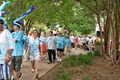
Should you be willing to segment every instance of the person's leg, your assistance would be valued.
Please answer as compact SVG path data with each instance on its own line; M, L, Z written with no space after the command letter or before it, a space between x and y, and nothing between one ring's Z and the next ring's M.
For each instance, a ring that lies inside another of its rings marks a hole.
M27 58L28 54L25 50L25 57L24 55L25 61L25 63L28 59Z
M51 50L48 50L49 62L52 63L52 59Z
M70 48L67 48L68 55L70 55Z
M75 43L75 48L77 51L77 43Z
M10 63L10 75L12 80L14 79L14 72L12 68L12 65Z
M53 59L53 63L54 63L56 59L56 55L55 50L52 50Z
M66 46L66 51L65 49L66 55L68 54L68 50Z
M0 75L0 78L2 78L1 80L11 80L10 77L10 65L9 67L8 63L3 63L5 64L0 65L0 69L1 67L0 72L2 76L2 77Z
M57 61L60 61L60 49L57 49L57 54L58 56Z
M22 72L20 75L20 71L22 62L22 56L18 56L16 57L15 58L15 68L16 76L16 80L19 80L20 76L21 78Z
M32 68L32 72L34 72L34 61L33 60L34 56L30 55L30 59Z
M60 49L60 63L62 61L62 57L63 53L64 50L62 49Z
M34 74L33 78L36 79L38 72L38 60L34 60Z

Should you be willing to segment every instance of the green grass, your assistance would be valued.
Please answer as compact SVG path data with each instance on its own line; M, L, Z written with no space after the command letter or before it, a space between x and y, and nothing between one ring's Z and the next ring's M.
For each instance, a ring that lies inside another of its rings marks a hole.
M85 55L80 54L78 57L77 62L78 65L83 65L83 66L85 69L87 65L91 63L91 62L94 57L94 53L90 52Z
M89 80L91 79L87 76L83 76L82 79L83 80Z
M75 66L76 62L76 56L75 55L71 55L70 57L69 55L69 62L71 66Z
M102 55L99 50L95 50L97 51L94 51L94 55L97 56L102 56Z
M70 79L70 75L71 75L70 71L65 72L60 74L60 79L63 80L69 80Z
M63 67L68 67L68 63L66 62L62 62L62 67L65 68Z
M75 70L75 73L81 72L80 71L77 67Z

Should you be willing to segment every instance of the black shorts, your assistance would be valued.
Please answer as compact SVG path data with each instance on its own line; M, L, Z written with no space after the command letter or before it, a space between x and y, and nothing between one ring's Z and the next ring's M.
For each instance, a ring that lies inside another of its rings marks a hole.
M57 49L58 52L64 52L64 49Z
M12 56L11 59L11 63L13 70L18 71L20 71L22 62L22 56Z

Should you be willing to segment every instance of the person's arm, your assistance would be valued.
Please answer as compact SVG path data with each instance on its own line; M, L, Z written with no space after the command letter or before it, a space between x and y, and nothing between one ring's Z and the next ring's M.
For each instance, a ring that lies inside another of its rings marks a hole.
M56 37L54 40L55 45L54 43L54 50L56 50L57 42Z
M14 47L14 42L13 41L12 34L9 32L6 33L7 37L7 40L9 40L8 43L9 50L8 51L7 57L5 58L5 62L8 62L6 63L10 62L11 55L13 51Z
M13 40L15 42L23 40L23 32L21 30L19 33Z

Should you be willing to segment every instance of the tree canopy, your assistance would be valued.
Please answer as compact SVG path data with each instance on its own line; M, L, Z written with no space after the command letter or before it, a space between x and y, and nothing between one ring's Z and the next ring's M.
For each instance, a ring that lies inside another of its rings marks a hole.
M74 0L10 0L11 2L11 4L7 6L5 10L7 13L6 17L8 25L12 28L12 21L19 17L29 9L31 5L34 5L35 7L35 11L34 11L26 17L23 21L27 22L24 24L23 25L23 29L27 30L28 32L30 29L30 27L32 27L36 21L39 24L43 23L44 25L45 23L48 28L54 29L56 24L58 24L64 29L72 30L83 31L82 34L90 34L88 33L92 30L94 30L95 23L96 23L92 12L82 6L80 6L80 4ZM72 24L73 25L77 25L76 27L72 27L72 29L70 25ZM84 30L88 29L88 32L84 31ZM2 0L0 3L2 4ZM84 27L86 28L83 28Z

